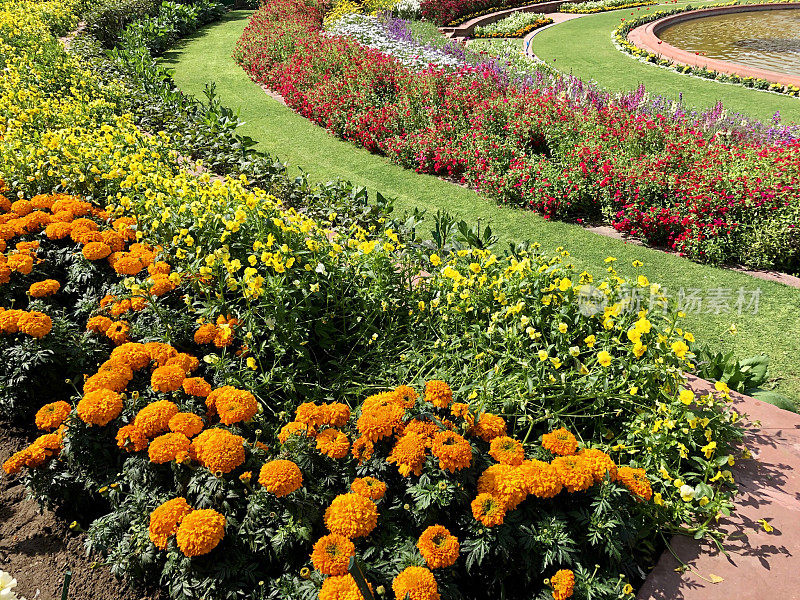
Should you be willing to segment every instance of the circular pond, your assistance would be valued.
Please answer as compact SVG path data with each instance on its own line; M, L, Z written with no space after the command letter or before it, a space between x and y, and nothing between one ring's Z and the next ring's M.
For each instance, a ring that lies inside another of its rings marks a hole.
M658 31L657 36L666 43L686 51L699 53L709 58L730 61L753 67L791 75L800 75L800 9L776 9L747 12L735 12L682 21Z

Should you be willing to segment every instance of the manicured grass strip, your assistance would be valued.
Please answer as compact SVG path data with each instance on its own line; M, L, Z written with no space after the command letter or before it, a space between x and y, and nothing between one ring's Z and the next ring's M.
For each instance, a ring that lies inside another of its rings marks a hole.
M741 357L767 352L772 357L771 375L780 378L777 390L800 401L800 337L797 330L797 310L800 305L800 291L731 271L700 265L678 257L594 234L577 225L548 221L529 211L498 206L487 201L474 192L429 176L416 174L336 138L266 95L230 58L236 41L244 29L248 11L229 13L225 20L198 33L165 57L165 64L175 69L175 81L185 91L201 98L206 82L215 81L222 103L239 111L245 123L241 132L260 141L260 148L289 163L295 173L301 166L314 181L325 181L339 177L397 199L396 206L399 210L425 209L433 213L438 209L446 210L472 222L478 220L491 225L503 244L524 240L537 241L550 253L561 245L571 251L575 265L592 273L600 273L607 267L603 260L608 256L618 257L618 270L625 276L643 274L667 287L671 296L677 297L678 290L731 290L735 301L738 289L761 290L758 315L688 313L685 326L701 341L706 341L718 350L734 350ZM630 264L636 259L643 261L645 266L637 271ZM733 337L727 331L733 322L740 332Z
M693 77L639 61L617 49L612 42L611 33L623 18L628 19L661 9L683 6L687 3L652 6L589 15L562 23L542 31L532 41L532 49L537 56L563 72L570 73L586 80L595 80L601 87L611 91L628 91L643 82L649 94L660 95L676 101L682 93L685 105L697 108L709 108L720 99L728 112L737 112L764 120L770 119L776 111L780 111L784 123L800 121L800 99ZM693 6L703 7L703 2L691 2Z

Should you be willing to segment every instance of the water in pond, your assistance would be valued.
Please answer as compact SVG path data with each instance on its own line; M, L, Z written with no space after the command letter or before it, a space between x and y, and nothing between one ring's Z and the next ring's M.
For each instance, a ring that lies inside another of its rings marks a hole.
M658 37L671 45L690 52L699 52L709 58L727 60L750 66L800 76L800 9L771 10L733 13L690 20L668 27L659 33Z

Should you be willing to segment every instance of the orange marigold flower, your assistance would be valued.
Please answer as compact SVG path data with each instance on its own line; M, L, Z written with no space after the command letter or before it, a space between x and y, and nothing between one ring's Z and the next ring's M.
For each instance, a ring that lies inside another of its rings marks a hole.
M577 454L586 461L587 467L591 473L595 483L601 483L605 478L607 472L612 480L616 479L617 471L617 467L609 455L598 449L590 448L592 449L582 449Z
M71 412L72 408L69 403L62 401L49 403L40 408L35 417L35 421L36 425L40 430L49 431L56 429L64 422Z
M27 275L31 273L33 266L33 259L31 256L24 254L15 254L8 257L7 261L7 265L12 271Z
M325 575L334 576L345 575L348 571L350 558L355 555L355 546L351 540L341 535L335 534L328 534L319 539L314 545L311 557L314 568L321 573Z
M199 462L213 473L228 473L242 464L245 460L244 445L244 438L233 434L227 430L216 428L203 431L194 439L192 446Z
M193 510L182 496L163 503L152 512L150 516L149 529L149 536L151 541L159 548L163 550L167 548L168 538L176 534L181 523Z
M18 332L19 328L19 321L24 311L16 309L6 310L0 311L0 330L7 334L13 334Z
M283 426L279 432L278 437L281 444L284 444L292 435L313 437L315 434L315 430L304 423L293 421Z
M181 433L170 432L157 437L149 444L148 453L150 462L157 464L161 464L172 461L182 462L188 458L191 443L187 436Z
M94 332L103 334L112 326L113 322L111 319L105 316L94 316L87 321L86 330Z
M169 276L161 274L151 275L152 284L150 287L150 293L158 297L164 295L169 292L174 290L177 286L172 282Z
M439 408L447 408L453 400L452 391L449 385L443 381L437 380L433 380L426 382L424 400Z
M169 419L168 423L169 429L173 432L182 434L189 438L194 437L202 431L204 426L202 418L196 414L183 412L179 412Z
M151 386L155 391L165 393L172 392L180 389L186 374L184 369L180 366L176 365L167 365L155 369L152 374L151 379Z
M303 484L303 477L299 468L294 462L287 460L273 460L263 465L260 471L258 482L261 486L278 497L283 497L299 489Z
M112 249L108 244L103 241L92 241L83 246L82 252L83 256L88 260L92 261L99 260L106 258L112 253ZM54 227L59 224L52 224L48 226L47 231L49 231L51 227Z
M29 289L29 293L31 297L38 298L49 296L58 292L61 286L58 281L51 279L48 279L32 284Z
M111 390L101 389L85 394L78 403L77 408L77 413L80 419L86 423L95 425L104 426L121 414L123 406L122 398L120 394Z
M202 509L193 511L184 517L177 530L177 545L186 557L193 557L208 554L221 542L224 536L226 519L222 514L212 509Z
M204 379L200 377L185 378L182 385L185 392L190 395L198 397L207 397L212 391L211 385Z
M334 428L328 428L316 435L316 448L323 454L334 459L340 459L346 457L350 449L350 444L347 435L339 430Z
M332 576L325 579L319 593L319 600L365 600L359 589L353 577L349 574ZM372 585L368 584L371 590Z
M11 269L3 262L0 266L0 284L5 284L10 282L11 274Z
M451 431L444 431L437 434L434 438L431 448L431 453L439 459L440 468L451 472L470 467L472 460L472 449L470 443L460 435Z
M496 415L489 413L484 413L479 416L477 423L473 427L473 432L486 442L490 442L495 438L506 434L506 423L504 419Z
M572 493L586 490L594 484L594 478L589 463L581 457L577 456L559 456L553 460L552 465L556 469L558 476L564 487L568 492Z
M647 501L651 500L652 494L652 488L645 471L639 468L632 468L627 466L618 468L617 476L617 480L629 490L633 494Z
M559 477L557 469L548 463L536 460L526 460L518 466L522 473L527 492L541 498L550 498L554 497L561 492L563 485Z
M24 216L32 212L34 209L31 201L22 199L16 201L11 204L11 212L15 213L21 216Z
M415 418L405 423L402 429L402 434L411 433L415 433L425 438L426 446L432 446L433 440L440 431L439 426L431 420ZM400 435L399 427L398 429L397 434Z
M20 316L17 323L19 332L26 334L34 338L39 339L50 333L52 326L52 319L47 315L38 311L31 311L29 312L23 312Z
M217 327L213 341L215 347L220 348L230 346L233 342L234 333L232 328L228 326Z
M563 569L556 572L550 579L550 584L552 588L552 593L554 600L566 600L573 595L575 580L574 574L572 570Z
M101 241L109 247L110 252L119 252L124 249L125 239L118 233L112 230L106 230L101 232Z
M492 439L489 454L500 463L516 466L520 465L525 458L523 446L519 441L507 436L502 436Z
M481 493L471 502L471 507L474 518L488 527L492 527L503 523L506 511L505 505L502 501L488 493Z
M117 273L121 275L137 275L145 266L139 258L128 253L122 253L123 255L115 259L112 266Z
M239 422L251 420L258 411L258 404L252 393L229 386L225 386L212 391L206 398L206 404L211 412L215 412L219 414L220 420L224 425L231 425Z
M412 472L417 476L421 474L426 458L426 448L425 439L416 433L407 433L398 439L393 448L387 460L387 462L396 464L401 475L405 477Z
M367 408L367 402L366 400L362 408L362 413L357 422L357 427L360 433L365 437L374 442L391 435L396 427L400 426L405 409L398 404L387 401L378 405L374 405Z
M364 462L372 458L374 451L374 445L368 438L361 436L353 443L351 452L352 456L358 460L358 464L360 465Z
M217 329L215 325L208 323L201 325L195 333L194 338L195 343L199 345L203 345L212 343Z
M375 503L369 499L354 493L348 493L337 496L326 510L324 517L325 524L331 532L351 539L369 535L377 525L378 513Z
M355 493L359 494L376 502L384 497L388 485L371 476L367 476L362 478L356 478L351 484L351 490Z
M148 303L147 299L141 296L137 296L130 299L130 303L132 311L138 312L142 310L146 307Z
M405 409L413 408L419 396L417 392L411 387L406 385L402 385L395 388L394 393L398 401Z
M149 356L157 366L165 366L170 359L177 356L178 352L175 348L168 344L156 342L150 342L143 345Z
M465 417L469 412L469 404L456 402L451 405L450 410L452 416L457 417Z
M577 449L578 443L574 435L564 428L560 428L547 434L544 434L542 438L542 447L557 455L566 456L574 454Z
M180 353L166 361L166 366L176 365L181 367L187 375L198 368L199 364L199 360L195 357L186 353Z
M148 267L148 272L151 276L159 274L164 275L169 275L171 270L170 265L165 262L162 261L154 263Z
M336 428L340 428L347 424L350 418L350 408L344 403L335 402L324 405L325 419L325 423Z
M458 539L450 533L448 529L440 525L434 525L428 527L422 534L418 541L417 546L430 569L443 568L451 566L455 563L459 555L460 547Z
M83 389L84 393L88 393L94 391L102 389L108 389L117 392L123 392L132 378L132 371L124 364L118 369L114 368L102 370L87 379L84 384Z
M142 369L148 366L151 360L149 355L143 344L135 343L125 343L114 349L111 354L111 358L118 358L127 364L134 371Z
M7 475L14 475L19 473L26 464L27 461L31 454L29 448L26 448L13 454L12 456L3 463L3 468Z
M131 303L129 299L125 299L118 302L113 303L109 311L114 317L118 317L123 314L129 311L131 307Z
M306 402L299 405L296 410L295 417L296 422L308 424L311 427L318 427L326 422L327 418L327 408L324 406L320 406L311 402Z
M177 405L171 401L161 400L152 403L142 408L137 414L134 420L135 425L146 437L151 438L166 432L169 430L169 422L179 411Z
M440 596L437 584L432 572L427 568L416 566L410 566L403 570L393 581L392 586L395 596L398 600L406 598L410 600L439 600Z
M478 479L477 488L479 493L488 493L502 502L507 510L513 510L527 497L528 489L524 471L516 467L503 464L498 464L488 467Z
M112 342L118 345L122 344L128 341L127 335L131 327L124 321L115 321L106 329L105 334Z
M140 452L148 447L148 439L133 423L120 428L116 436L117 446L122 449L128 452Z

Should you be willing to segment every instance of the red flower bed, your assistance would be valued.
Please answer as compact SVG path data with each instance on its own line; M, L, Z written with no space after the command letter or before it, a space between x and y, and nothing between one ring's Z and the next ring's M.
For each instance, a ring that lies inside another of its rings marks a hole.
M423 0L420 4L421 13L423 17L434 22L438 25L451 25L464 21L467 16L477 16L505 8L509 8L531 4L541 0Z
M319 35L324 9L312 0L269 0L253 16L237 46L236 57L253 79L280 93L291 108L338 135L416 171L456 177L499 202L519 205L540 211L546 217L609 221L618 229L701 260L719 263L736 263L797 273L800 267L800 142L772 145L710 137L694 121L663 114L645 115L615 103L578 103L551 89L507 85L504 75L490 65L414 72L391 57L347 39Z

